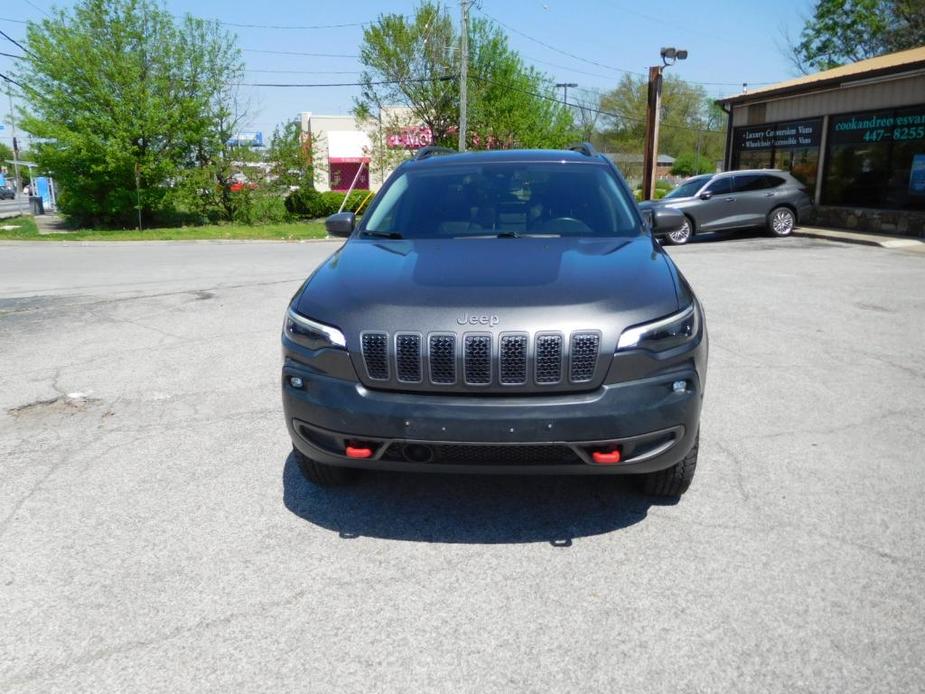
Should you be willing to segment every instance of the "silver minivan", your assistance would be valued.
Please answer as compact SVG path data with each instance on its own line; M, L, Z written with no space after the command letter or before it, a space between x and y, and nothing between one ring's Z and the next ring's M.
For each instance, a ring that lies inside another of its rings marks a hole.
M660 200L640 203L642 209L666 205L680 211L687 217L684 227L663 236L671 244L685 244L697 233L745 229L763 227L776 236L788 236L799 222L806 219L812 210L812 202L805 185L789 173L781 170L764 169L733 171L695 176L687 179Z

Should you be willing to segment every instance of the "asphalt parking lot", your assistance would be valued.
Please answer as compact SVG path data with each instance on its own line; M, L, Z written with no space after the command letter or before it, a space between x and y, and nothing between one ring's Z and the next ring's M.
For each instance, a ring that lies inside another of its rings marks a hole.
M814 240L749 238L703 242L670 251L706 305L712 348L698 473L690 492L677 504L653 503L622 480L371 475L353 489L325 491L304 484L292 463L278 395L279 330L286 301L316 264L337 246L331 243L4 244L0 255L0 691L16 691L772 691L914 691L925 683L925 483L922 422L925 415L925 255Z

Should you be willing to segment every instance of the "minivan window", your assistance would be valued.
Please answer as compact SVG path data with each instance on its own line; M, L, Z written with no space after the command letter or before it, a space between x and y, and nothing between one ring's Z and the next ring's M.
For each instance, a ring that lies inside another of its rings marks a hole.
M736 174L734 180L735 181L734 188L735 192L750 192L763 190L768 187L768 177L763 174Z
M497 236L625 237L639 235L642 230L627 192L607 166L594 164L530 163L497 162L476 165L458 164L409 169L392 179L365 218L360 231L379 236L391 233L396 238L459 238Z
M691 197L695 195L706 182L710 179L709 175L691 177L683 182L663 197L666 198L676 198Z
M709 185L705 192L708 192L714 195L718 195L731 193L733 188L733 179L730 175L726 177L717 179Z

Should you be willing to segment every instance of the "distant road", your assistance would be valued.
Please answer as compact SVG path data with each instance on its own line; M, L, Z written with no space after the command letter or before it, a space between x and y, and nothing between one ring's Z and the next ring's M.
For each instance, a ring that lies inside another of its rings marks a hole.
M20 214L20 200L5 200L0 200L0 219L16 216ZM24 213L29 211L28 199L23 195L21 203L22 212Z

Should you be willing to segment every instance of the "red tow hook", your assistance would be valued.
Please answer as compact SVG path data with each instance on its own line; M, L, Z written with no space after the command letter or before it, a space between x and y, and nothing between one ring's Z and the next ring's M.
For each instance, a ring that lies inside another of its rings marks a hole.
M346 444L345 453L347 457L351 458L364 459L372 457L373 451L371 447L355 442Z
M621 450L618 448L606 451L592 451L592 460L597 464L615 464L621 462Z

